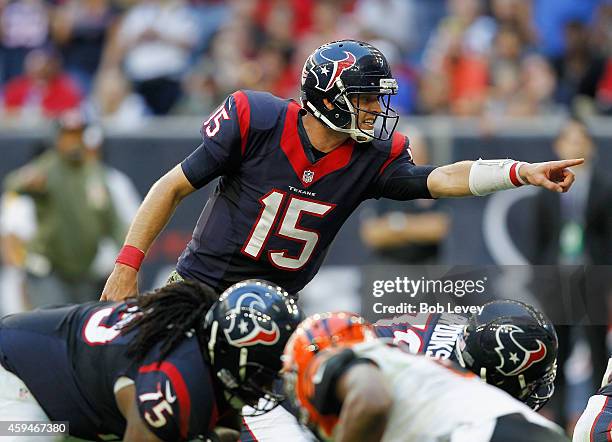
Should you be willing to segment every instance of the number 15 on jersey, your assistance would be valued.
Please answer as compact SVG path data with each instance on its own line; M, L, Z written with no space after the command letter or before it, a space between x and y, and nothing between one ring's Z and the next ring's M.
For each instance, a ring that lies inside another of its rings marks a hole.
M335 204L325 203L287 194L275 189L268 193L259 200L262 206L259 216L252 229L242 249L242 253L256 260L260 258L277 219L281 213L277 236L302 243L302 248L297 257L289 256L286 249L268 251L269 260L273 265L286 270L299 270L309 261L319 240L319 232L299 225L301 217L305 214L321 218L328 214L335 206Z

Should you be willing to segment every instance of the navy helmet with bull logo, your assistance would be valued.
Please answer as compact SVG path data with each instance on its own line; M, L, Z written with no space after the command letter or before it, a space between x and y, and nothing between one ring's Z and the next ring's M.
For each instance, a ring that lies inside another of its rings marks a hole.
M554 381L556 376L558 343L554 326L545 315L530 305L518 301L508 300L500 300L485 304L481 313L473 315L469 320L461 337L457 340L456 357L461 364L475 373L488 383L498 387L537 410L545 404L554 392Z
M397 94L398 88L397 81L393 78L389 64L382 52L370 44L354 40L342 40L326 44L316 49L307 59L302 70L301 87L301 99L303 107L331 129L347 133L358 142L368 142L374 139L387 140L391 138L400 117L390 106L391 96ZM363 94L378 95L381 111L377 112L368 111L360 107L361 98ZM365 130L358 127L359 112L364 112L372 115L375 121L374 130ZM356 98L356 103L350 102L352 97ZM323 101L328 100L331 108Z
M285 344L301 320L302 315L297 305L296 299L288 294L280 287L267 281L254 279L237 283L225 290L205 318L204 327L207 332L206 353L216 376L225 390L226 398L234 408L241 409L243 405L250 405L256 414L268 411L279 403L284 398L273 391L273 385L282 367L281 358Z

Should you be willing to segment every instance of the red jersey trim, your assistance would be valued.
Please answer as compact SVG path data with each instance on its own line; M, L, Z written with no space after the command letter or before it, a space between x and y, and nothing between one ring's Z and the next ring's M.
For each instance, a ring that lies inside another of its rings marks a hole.
M242 91L237 91L232 95L235 101L240 129L241 139L241 151L243 157L246 150L246 145L248 137L250 126L250 106L247 95Z
M165 361L160 364L156 362L139 368L139 373L145 373L157 371L161 371L169 377L174 388L179 402L180 410L180 431L182 439L187 439L188 435L189 423L191 408L190 396L184 380L178 369L171 363L166 361ZM214 411L213 416L217 414Z
M248 424L245 418L243 416L242 421L244 427L248 432L250 436L253 440L255 442L259 442L259 441L248 425Z
M392 143L391 151L388 158L385 162L381 167L379 171L379 175L381 175L391 162L395 160L402 152L406 143L407 137L404 135L396 131L393 136Z
M294 102L290 102L286 112L284 127L280 142L281 147L295 172L304 187L308 187L329 174L339 170L348 165L352 156L354 145L354 140L350 139L314 163L310 162L305 153L298 131L298 122L297 122L300 106Z

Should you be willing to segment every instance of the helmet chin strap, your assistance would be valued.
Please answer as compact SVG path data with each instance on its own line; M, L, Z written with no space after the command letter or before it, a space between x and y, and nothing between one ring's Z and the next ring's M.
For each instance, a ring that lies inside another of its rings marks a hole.
M239 365L239 376L242 382L246 379L246 368L248 357L248 350L246 347L242 347L240 350Z
M526 379L525 381L525 376L522 374L521 373L518 377L519 385L521 389L522 390L526 388L527 386Z
M455 355L457 359L457 361L462 368L467 368L460 345L461 341L463 341L463 336L467 327L464 327L463 331L462 332L455 341L454 350Z
M366 135L368 131L363 131L363 132L359 129L354 129L356 119L355 114L351 112L351 127L353 128L348 129L339 127L334 124L326 117L314 107L311 103L307 101L306 106L316 118L320 120L331 129L338 132L347 133L354 140L359 143L363 143L368 142L373 140L373 137L369 135ZM349 102L348 104L351 110L354 110ZM373 136L373 129L372 131L371 131Z
M487 381L487 371L486 367L481 367L480 372L480 376L482 380L486 383Z
M211 330L208 343L208 351L211 363L211 364L214 363L214 349L216 342L217 333L218 327L218 322L214 320L211 326Z

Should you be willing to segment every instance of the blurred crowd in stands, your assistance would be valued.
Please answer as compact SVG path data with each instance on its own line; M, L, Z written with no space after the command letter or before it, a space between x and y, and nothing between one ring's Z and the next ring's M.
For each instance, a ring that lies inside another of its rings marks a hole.
M67 109L82 107L121 126L131 126L149 115L204 115L226 95L239 88L263 89L286 98L297 98L301 66L308 53L326 41L353 37L371 42L385 53L401 86L394 106L404 114L510 117L522 117L571 111L583 115L612 113L612 0L103 0L0 0L0 74L3 119L19 123L57 116Z

